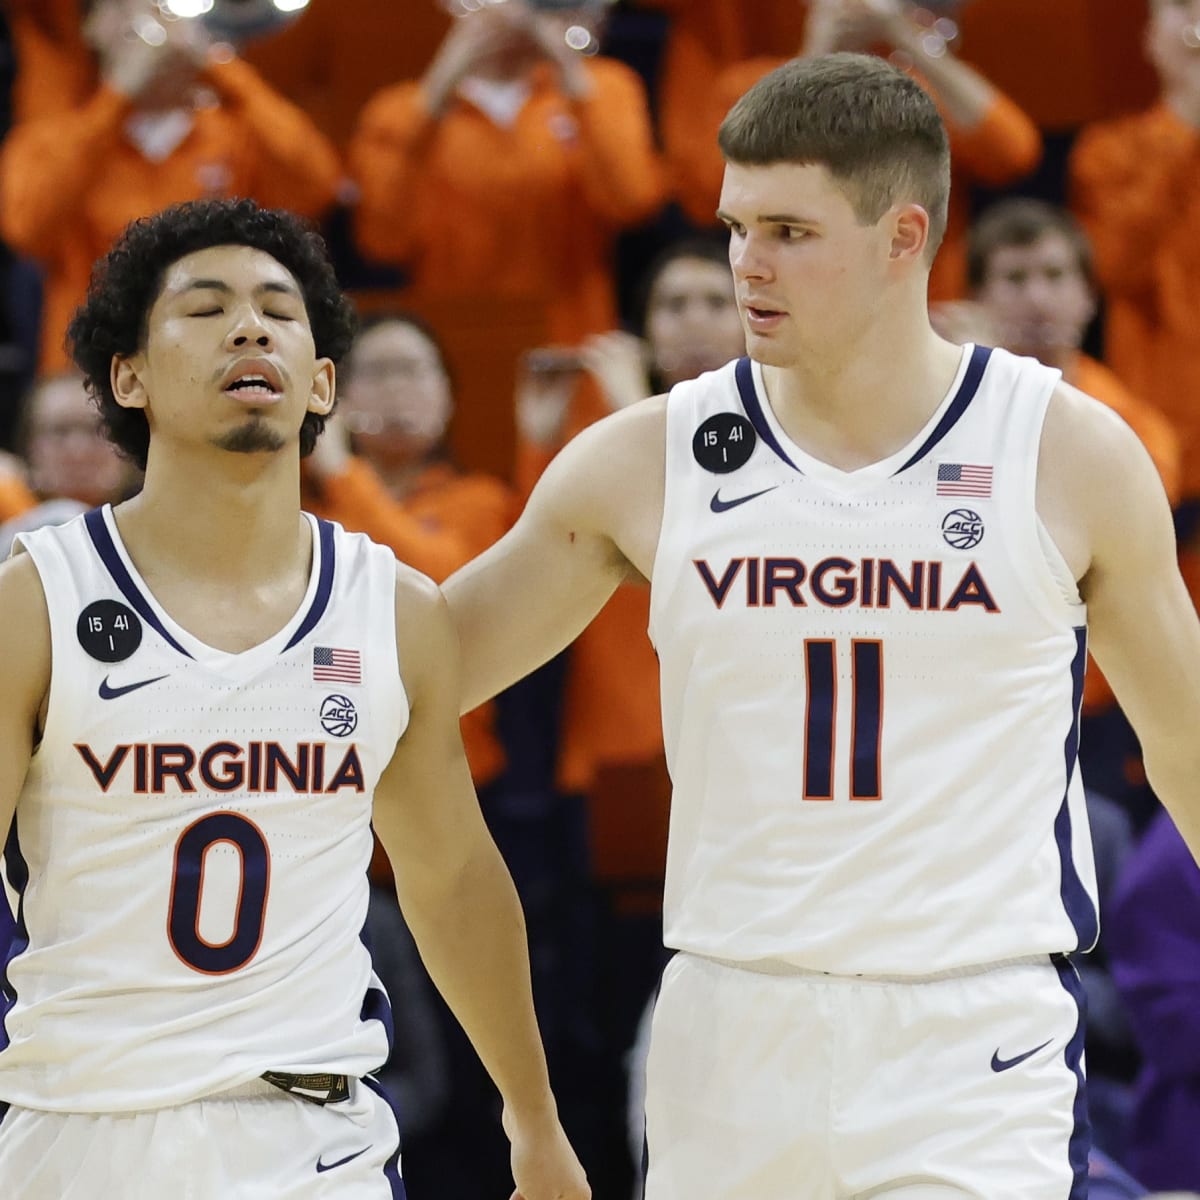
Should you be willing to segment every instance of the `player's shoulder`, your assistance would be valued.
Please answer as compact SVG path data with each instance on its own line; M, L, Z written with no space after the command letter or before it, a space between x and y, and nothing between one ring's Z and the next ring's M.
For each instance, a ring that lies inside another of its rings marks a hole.
M1112 467L1119 469L1123 456L1135 450L1144 453L1140 440L1118 412L1093 396L1061 380L1054 388L1048 403L1042 441L1042 457L1049 457L1064 469L1070 469L1073 460L1078 466L1090 469L1098 462L1109 460Z
M31 556L18 546L12 557L0 564L0 656L6 664L6 677L13 680L27 673L48 676L50 665L50 624L49 611L41 579Z
M667 395L654 396L630 405L593 423L570 440L550 466L562 483L587 493L597 487L605 489L623 484L633 485L648 467L661 466L665 445L667 418Z

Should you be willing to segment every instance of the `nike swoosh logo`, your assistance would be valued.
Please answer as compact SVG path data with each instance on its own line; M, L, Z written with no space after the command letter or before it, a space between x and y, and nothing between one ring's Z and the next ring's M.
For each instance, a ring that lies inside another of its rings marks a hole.
M135 682L131 684L119 687L109 687L107 676L99 685L99 695L101 699L106 700L114 699L159 681L167 677L166 675Z
M1010 1059L1001 1059L998 1050L993 1054L991 1062L991 1069L998 1073L1011 1069L1027 1060L1050 1044L1053 1038L1029 1051Z
M715 513L721 513L737 507L776 489L780 485L774 485L760 491L729 500L721 500L719 490L715 492L710 502L711 511Z
M316 1165L316 1173L322 1173L339 1167L355 1159L368 1151L372 1146L368 1146L339 1160L329 1163L323 1163L319 1158Z

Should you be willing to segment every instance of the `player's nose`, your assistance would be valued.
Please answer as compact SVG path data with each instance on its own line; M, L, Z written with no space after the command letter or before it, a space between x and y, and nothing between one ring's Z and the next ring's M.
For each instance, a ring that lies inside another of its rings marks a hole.
M226 335L226 346L233 349L253 344L263 347L270 347L272 340L269 325L253 305L241 305L234 311L232 320Z

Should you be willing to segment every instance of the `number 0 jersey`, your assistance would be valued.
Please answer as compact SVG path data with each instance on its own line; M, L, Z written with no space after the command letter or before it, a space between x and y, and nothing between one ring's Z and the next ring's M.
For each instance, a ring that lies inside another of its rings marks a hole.
M18 802L4 863L18 921L0 996L0 1100L38 1109L93 1112L138 1110L178 1104L243 1083L267 1070L363 1075L379 1067L388 1053L390 1012L362 937L367 916L372 791L408 720L408 706L396 659L394 557L385 549L312 516L313 562L308 590L295 616L271 639L241 654L216 651L182 629L156 602L128 556L108 507L21 537L39 572L49 609L53 662L46 726Z
M777 962L837 974L914 976L1091 946L1097 934L1094 872L1076 752L1085 649L1085 612L1070 574L1034 511L1041 426L1058 373L1001 351L967 347L954 386L922 432L890 458L847 473L816 460L789 439L769 407L759 367L746 358L674 389L667 403L665 515L652 576L650 632L660 658L665 742L674 785L665 899L665 936L672 947L736 962Z

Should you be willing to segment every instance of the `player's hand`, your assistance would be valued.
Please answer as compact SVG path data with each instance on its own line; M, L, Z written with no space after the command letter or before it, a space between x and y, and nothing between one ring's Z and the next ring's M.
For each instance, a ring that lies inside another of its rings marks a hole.
M556 1116L524 1121L516 1120L506 1108L503 1118L504 1128L510 1139L512 1176L516 1186L510 1200L590 1200L591 1191L583 1168L571 1147Z
M641 339L627 332L612 331L590 337L580 347L579 356L584 369L596 379L608 408L616 412L646 397L651 393L647 372L647 348Z

